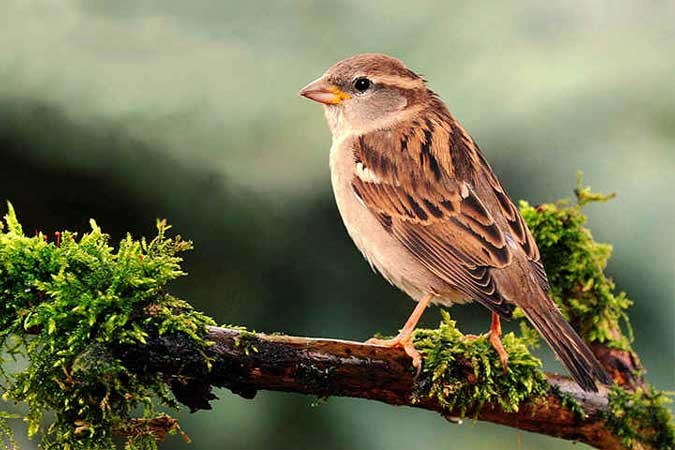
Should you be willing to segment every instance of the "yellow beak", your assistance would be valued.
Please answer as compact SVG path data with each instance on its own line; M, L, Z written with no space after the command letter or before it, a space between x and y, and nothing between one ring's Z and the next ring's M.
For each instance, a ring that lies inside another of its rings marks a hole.
M341 104L344 100L351 99L350 95L344 92L336 86L328 82L322 77L306 85L299 93L299 95L323 104L332 105Z

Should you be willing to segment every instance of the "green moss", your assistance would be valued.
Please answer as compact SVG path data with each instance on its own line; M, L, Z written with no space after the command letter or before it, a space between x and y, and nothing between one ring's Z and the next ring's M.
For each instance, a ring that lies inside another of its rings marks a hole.
M616 293L614 282L603 273L612 252L611 245L595 242L590 231L584 226L587 218L582 212L582 207L590 202L605 201L613 197L594 193L587 187L582 187L580 177L576 191L578 202L575 206L565 200L554 203L549 203L534 207L523 201L520 205L520 210L538 245L549 278L552 296L563 312L587 342L598 342L610 347L629 351L632 334L626 311L632 304L624 292ZM621 332L621 323L626 333Z
M667 450L675 449L675 433L673 427L673 417L666 405L672 401L665 394L648 387L644 389L640 388L633 392L627 391L615 386L610 389L609 396L609 408L605 418L608 425L622 440L622 444L628 448L639 448L641 443L655 449Z
M10 204L5 220L6 227L0 226L0 344L6 357L20 358L26 367L13 373L2 371L3 399L27 404L28 436L40 435L42 449L112 449L114 430L127 430L135 414L147 419L159 416L155 403L176 407L160 374L140 374L129 371L111 352L112 347L144 343L149 331L184 334L204 348L208 345L202 338L212 321L166 291L169 282L183 275L178 254L191 248L191 243L176 237L166 237L168 227L163 221L157 224L158 235L150 241L135 240L128 236L115 248L109 245L108 238L92 220L90 232L79 237L75 233L65 232L51 242L41 233L31 237L25 235ZM156 445L152 432L136 419L127 448L154 449ZM7 435L6 425L0 425L0 433Z
M254 332L249 331L242 327L237 327L240 333L235 340L235 345L242 348L244 352L247 356L252 353L258 353L259 351L257 347L259 339Z
M446 311L442 311L443 319L438 329L418 329L415 335L415 346L423 354L424 360L423 379L419 386L418 399L422 396L433 398L450 411L458 412L462 417L468 413L477 414L481 407L488 403L497 404L507 411L517 411L521 402L542 397L548 392L548 384L541 369L541 361L530 354L527 347L532 342L529 336L518 337L511 332L502 337L503 345L509 356L508 371L504 373L496 352L485 335L475 337L463 335L457 328Z

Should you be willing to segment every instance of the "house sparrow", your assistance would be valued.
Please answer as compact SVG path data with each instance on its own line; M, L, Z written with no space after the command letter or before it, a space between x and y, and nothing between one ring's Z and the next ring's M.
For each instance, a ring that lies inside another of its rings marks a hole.
M420 373L421 357L412 342L413 331L421 315L430 303L448 306L475 300L492 311L492 323L488 335L506 371L508 358L501 343L500 317L510 319L515 306L520 307L578 383L585 391L597 391L596 380L609 385L611 379L593 354L565 319L548 294L549 286L537 246L523 219L474 141L420 76L410 70L399 60L382 54L362 54L340 61L300 91L300 95L323 104L325 114L333 139L330 155L331 180L337 204L348 233L370 264L390 282L419 303L397 337L387 340L372 339L370 344L403 347Z

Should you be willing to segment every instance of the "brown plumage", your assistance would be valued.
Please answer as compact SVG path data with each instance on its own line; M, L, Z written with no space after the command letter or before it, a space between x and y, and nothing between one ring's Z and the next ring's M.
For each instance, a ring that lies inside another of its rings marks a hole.
M338 206L350 236L372 265L390 281L420 303L399 336L393 340L376 343L403 346L419 368L420 357L411 344L412 332L421 313L430 301L447 305L474 300L493 311L492 341L506 367L506 356L499 340L499 316L510 319L514 306L519 306L583 389L596 391L595 379L607 385L611 380L592 353L566 321L548 294L548 282L536 244L520 214L473 140L421 78L394 58L377 54L364 54L339 62L300 93L324 104L326 116L333 135L331 154L331 175Z

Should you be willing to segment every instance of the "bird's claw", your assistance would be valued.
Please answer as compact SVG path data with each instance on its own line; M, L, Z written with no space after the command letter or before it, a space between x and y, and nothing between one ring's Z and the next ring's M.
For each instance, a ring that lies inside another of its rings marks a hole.
M401 334L391 339L386 339L372 338L367 340L364 344L379 346L381 347L394 348L398 347L403 349L412 360L412 364L416 371L415 379L420 376L422 368L422 358L421 354L414 346L412 338L412 334Z
M508 371L508 354L505 350L502 343L500 335L492 330L488 332L488 334L490 343L497 353L499 357L500 362L502 366L505 375Z

